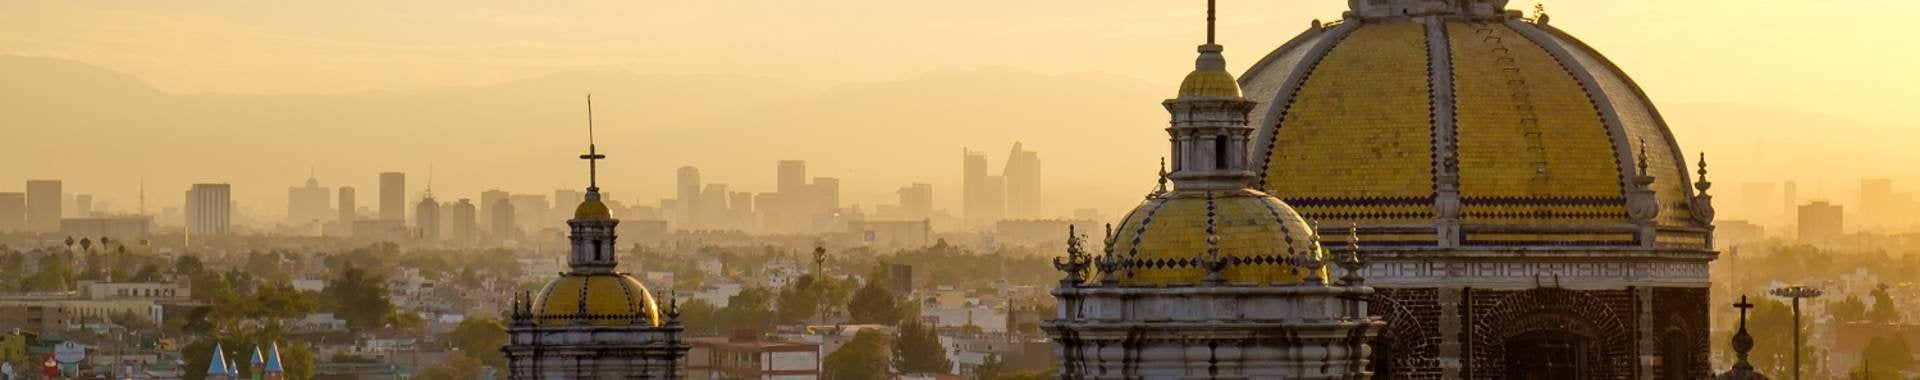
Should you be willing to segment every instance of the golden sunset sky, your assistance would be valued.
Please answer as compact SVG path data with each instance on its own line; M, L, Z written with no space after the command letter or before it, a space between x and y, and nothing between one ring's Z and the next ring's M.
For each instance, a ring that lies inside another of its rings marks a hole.
M597 92L611 168L631 173L603 181L620 200L634 202L670 196L672 167L700 165L709 181L732 183L737 190L771 191L774 159L808 159L818 175L845 177L843 199L870 209L909 182L934 182L939 207L957 209L960 148L988 151L996 171L1014 140L1040 151L1048 176L1047 197L1061 215L1075 208L1125 209L1151 184L1151 163L1164 149L1164 115L1157 104L1192 66L1193 46L1202 41L1204 2L1163 0L503 1L465 0L291 2L223 0L178 2L0 0L0 55L61 59L125 74L170 95L204 95L195 99L269 99L292 102L319 95L424 96L577 72L627 72L642 76L726 79L690 108L711 106L710 113L753 113L728 108L730 96L777 103L963 74L1016 81L1008 90L1104 81L1146 95L1059 105L1059 120L1014 128L989 128L1002 118L988 117L949 124L902 122L896 133L797 137L747 150L677 151L646 144L729 144L735 125L703 125L699 116L665 118L657 100L634 100L651 89L566 88L555 93ZM1803 196L1850 202L1859 177L1891 177L1904 189L1920 181L1920 149L1911 149L1920 127L1920 39L1910 26L1920 2L1893 0L1561 0L1544 2L1554 25L1579 37L1625 68L1661 107L1689 156L1707 150L1721 201L1738 202L1739 182L1799 180ZM319 166L323 183L360 186L363 205L370 204L375 171L408 170L419 190L428 164L436 165L436 186L469 198L488 187L541 194L579 182L571 146L580 145L577 94L562 98L500 100L544 103L522 120L474 128L472 133L503 133L517 127L538 130L495 140L462 138L458 126L436 126L428 132L385 126L311 150L238 150L248 163L225 162L218 154L181 151L225 151L275 137L225 128L168 133L186 123L157 122L144 138L84 131L144 120L100 120L71 124L53 114L2 120L0 131L27 138L0 143L0 191L21 191L25 179L64 178L70 192L93 193L118 207L131 208L136 193L129 178L146 176L151 205L175 204L188 182L233 181L238 201L275 214L284 207L285 188L305 179L308 165ZM1345 0L1221 0L1220 38L1235 73L1318 20L1338 19ZM79 158L36 142L93 138L110 148ZM925 101L975 104L971 98L1004 96L990 88L923 94ZM1047 128L1050 124L1108 121L1074 116L1122 112L1128 124ZM894 145L923 156L877 158L844 151ZM1012 111L987 108L954 112L1026 118L1051 108ZM915 132L915 128L961 128L950 124L984 126L978 132ZM826 128L834 119L822 116L786 128ZM32 97L12 97L2 107L38 107ZM383 138L384 130L408 144L357 144ZM245 120L298 119L293 113L239 117ZM368 124L403 108L368 110ZM433 114L404 118L434 125ZM1723 216L1745 215L1724 202ZM214 107L202 118L227 119ZM1533 2L1515 2L1509 7L1532 10Z

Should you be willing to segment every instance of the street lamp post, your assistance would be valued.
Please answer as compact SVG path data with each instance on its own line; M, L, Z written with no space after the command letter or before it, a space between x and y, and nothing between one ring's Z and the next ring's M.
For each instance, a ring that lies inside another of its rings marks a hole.
M1794 335L1793 368L1793 379L1798 380L1801 374L1801 330L1800 326L1801 314L1801 298L1815 298L1825 294L1821 289L1805 286L1788 286L1790 287L1777 288L1770 291L1771 295L1792 299Z

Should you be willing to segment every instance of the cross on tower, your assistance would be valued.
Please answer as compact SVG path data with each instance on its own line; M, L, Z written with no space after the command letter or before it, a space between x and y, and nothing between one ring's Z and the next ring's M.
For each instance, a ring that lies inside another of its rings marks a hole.
M1747 296L1743 295L1739 302L1732 305L1740 310L1740 315L1743 327L1746 319L1748 310L1755 307L1755 305L1749 302Z
M591 105L591 95L589 94L587 98L587 105L589 116L589 153L578 157L589 162L590 170L590 181L589 192L597 192L597 160L606 159L606 155L598 154L595 146L593 142L593 119Z

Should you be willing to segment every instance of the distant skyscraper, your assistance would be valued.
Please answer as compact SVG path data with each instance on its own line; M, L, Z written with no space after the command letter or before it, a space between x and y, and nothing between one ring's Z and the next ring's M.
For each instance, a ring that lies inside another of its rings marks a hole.
M288 192L288 198L287 221L295 226L313 222L323 222L334 216L331 208L330 199L332 194L328 188L320 186L317 180L311 176L302 187L289 187Z
M1842 207L1825 201L1815 201L1808 204L1799 206L1797 218L1800 240L1808 242L1830 242L1844 235L1844 216Z
M419 237L424 240L433 241L440 239L441 225L439 205L429 190L415 208L415 226Z
M231 186L222 182L218 184L193 184L187 194L186 207L186 223L189 236L215 236L229 233L231 218Z
M473 244L475 235L477 209L470 199L463 198L446 206L443 215L442 225L443 235L446 240L457 245Z
M963 150L962 209L966 226L972 228L987 227L1005 217L1005 186L1003 177L988 175L988 163L986 154L969 150Z
M1005 179L1006 216L1015 219L1037 219L1042 217L1041 202L1041 185L1042 177L1041 162L1036 152L1024 150L1021 143L1016 142L1011 150L1002 175Z
M806 211L810 214L825 212L832 212L840 207L840 179L831 177L814 177L809 191L812 201L811 209Z
M700 223L695 221L701 216L700 201L702 186L701 174L697 168L688 166L679 168L676 172L676 194L675 203L678 207L673 211L673 218L675 222L685 226L697 228Z
M1865 227L1885 227L1893 223L1897 216L1903 213L1896 198L1891 179L1863 179L1860 183L1860 199L1858 204L1860 220L1856 224Z
M346 225L350 226L352 222L357 219L356 206L356 193L355 188L347 186L343 186L338 189L338 215L336 219Z
M755 224L752 219L755 211L754 200L755 194L746 192L730 192L728 206L728 218L733 227L742 230L749 230L753 229Z
M380 202L379 219L390 220L405 220L406 177L404 172L385 172L379 174L380 192Z
M528 235L534 235L547 225L544 221L549 207L546 196L524 194L515 194L508 197L513 207L514 225L521 232Z
M0 193L0 232L17 232L26 230L26 197L24 193L10 192L8 193Z
M94 204L93 196L89 194L77 194L74 198L74 203L75 211L73 217L80 218L86 218L92 216Z
M493 225L491 223L494 219L494 212L493 207L501 201L510 198L510 193L496 189L484 191L480 194L479 209L479 213L478 217L484 223L488 223L486 226L488 232L497 234L501 231L492 230Z
M803 194L807 189L806 165L805 161L791 160L778 161L777 174L777 185L776 192L784 194Z
M731 221L727 216L729 196L729 185L715 183L706 185L696 199L697 201L690 205L683 203L683 208L688 209L692 212L693 224L704 229L729 229Z
M62 195L62 182L58 180L31 180L26 183L26 200L25 221L29 230L42 233L52 233L58 231L63 208Z
M772 203L756 202L757 208L765 215L768 222L763 227L774 232L796 232L805 230L811 214L808 209L812 199L806 176L807 169L805 161L793 160L778 161L776 192L778 196L772 199Z
M933 195L933 186L926 183L914 183L910 186L904 187L897 191L899 207L899 212L904 220L922 220L930 218L932 213Z
M1794 215L1799 204L1797 190L1797 184L1793 181L1788 181L1784 184L1783 191L1783 204L1782 213L1789 215Z
M499 199L494 202L490 209L490 232L495 239L502 241L515 239L516 233L515 207L509 199Z

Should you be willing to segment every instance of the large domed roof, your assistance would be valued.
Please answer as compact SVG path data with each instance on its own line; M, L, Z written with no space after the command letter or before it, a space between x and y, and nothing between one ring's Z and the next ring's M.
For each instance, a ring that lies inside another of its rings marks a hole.
M1277 198L1250 189L1223 191L1181 191L1162 194L1149 198L1122 219L1108 244L1113 254L1126 260L1116 280L1123 284L1147 285L1196 284L1206 279L1207 271L1202 263L1211 248L1217 247L1227 264L1221 272L1226 282L1267 285L1299 284L1307 275L1297 259L1319 256L1321 250L1308 222Z
M567 273L549 282L535 297L531 306L531 322L537 325L550 326L603 326L626 325L660 326L658 306L648 289L636 278L629 274L621 273Z
M1333 226L1360 225L1364 244L1416 246L1638 245L1645 231L1656 231L1660 246L1706 246L1711 211L1696 212L1685 159L1657 110L1634 82L1598 52L1556 28L1493 7L1505 2L1478 0L1458 8L1433 0L1360 1L1342 22L1315 25L1253 65L1240 81L1245 97L1260 103L1250 116L1258 130L1252 163L1260 174L1259 187L1297 208L1306 219ZM1631 205L1643 156L1653 198L1637 213ZM1452 217L1459 229L1442 228ZM1657 202L1657 216L1644 211Z

